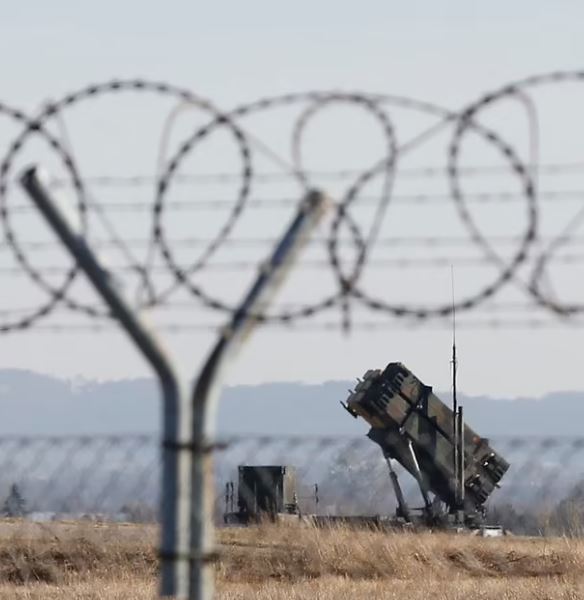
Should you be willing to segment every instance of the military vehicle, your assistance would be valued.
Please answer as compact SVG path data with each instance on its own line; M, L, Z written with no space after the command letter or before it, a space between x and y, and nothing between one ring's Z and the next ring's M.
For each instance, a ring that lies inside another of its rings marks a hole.
M368 370L342 406L355 418L362 417L372 426L367 436L379 445L388 464L391 482L397 499L397 517L410 524L421 518L426 524L454 524L478 528L484 521L485 503L510 466L490 445L489 441L464 424L462 407L456 407L454 412L434 394L431 387L426 385L401 363L393 362L383 370ZM417 481L424 504L421 509L411 509L405 501L394 466L394 460L403 466Z
M238 466L237 512L233 512L233 483L229 482L226 487L224 522L229 523L247 523L264 519L275 521L278 515L299 513L296 489L296 472L294 467L281 465L270 465L266 466Z

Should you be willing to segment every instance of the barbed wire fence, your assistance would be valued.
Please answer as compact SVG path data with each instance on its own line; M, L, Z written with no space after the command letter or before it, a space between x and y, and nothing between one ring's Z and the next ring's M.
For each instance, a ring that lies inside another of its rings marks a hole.
M307 512L388 511L387 485L379 455L361 440L215 440L213 414L221 372L255 325L278 326L290 331L345 331L444 326L455 309L462 328L571 328L582 325L583 299L561 299L549 273L555 265L570 273L584 261L581 232L584 164L575 155L562 162L543 162L536 90L582 83L584 72L562 72L532 77L502 87L455 111L427 102L393 95L320 91L266 98L225 110L183 88L144 80L113 81L90 86L43 105L35 116L0 103L0 113L17 129L0 164L0 276L13 287L0 311L0 331L5 334L31 330L62 334L109 331L121 324L158 375L164 399L163 462L158 466L155 440L145 437L91 439L0 439L6 488L19 480L34 514L106 514L111 518L127 518L131 508L145 519L159 500L162 507L162 595L205 599L213 595L213 521L220 522L223 485L233 481L235 466L264 455L270 460L301 465L302 502ZM69 113L101 97L129 95L164 97L173 102L158 143L155 174L87 175L67 122ZM382 141L376 140L370 164L362 168L309 168L311 127L341 109L356 110L372 121ZM172 360L143 321L143 312L164 316L155 328L170 333L217 332L217 341L189 397ZM527 448L509 487L524 499L546 481L569 496L571 490L556 481L562 470L551 460L549 477L536 473L533 464L556 450L572 460L583 443L579 440L508 441L508 452ZM433 273L453 266L471 271L469 288L457 299L426 303L400 296L403 286L386 284L404 273ZM489 122L490 111L509 104L520 106L527 124L523 150ZM249 120L285 110L295 110L283 142L265 143L263 134L272 128L248 125ZM490 222L491 236L481 226L487 211L522 206L524 226L520 232L507 231L500 217ZM184 171L190 157L204 155L206 143L215 161L236 161L239 168L192 174ZM402 166L410 157L424 154L437 141L444 164ZM555 229L542 230L543 207L553 206L562 212ZM422 211L420 216L391 217L392 235L384 225L393 206ZM440 231L447 205L464 232ZM468 149L469 140L499 162L479 164ZM402 118L427 124L398 139ZM188 114L200 119L176 140L179 119ZM35 167L21 174L23 160L55 168L43 178ZM368 491L353 506L343 500L344 493L361 488ZM40 212L57 235L46 239L43 228L33 222ZM315 444L323 454L312 473L308 468ZM231 144L230 154L213 146L214 135ZM59 466L74 455L81 463L66 473ZM204 224L204 234L192 235L193 214ZM425 216L433 222L430 234L419 233ZM79 285L82 271L98 293ZM112 251L117 260L105 264L99 253ZM333 286L327 291L313 284L315 277ZM204 309L199 322L182 317ZM287 295L281 302L273 297L277 286ZM41 296L37 306L29 306L30 295ZM118 231L127 220L131 225L124 235ZM147 231L135 232L139 219ZM425 188L411 191L408 181ZM118 280L132 284L120 291ZM290 271L292 258L300 265Z

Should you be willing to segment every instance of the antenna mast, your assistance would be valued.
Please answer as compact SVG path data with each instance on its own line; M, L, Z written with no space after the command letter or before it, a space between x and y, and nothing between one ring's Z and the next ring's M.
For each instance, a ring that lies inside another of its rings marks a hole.
M453 410L454 426L453 431L455 431L456 415L458 410L456 382L457 370L456 343L456 322L455 307L454 284L454 270L451 264L451 275L452 297L452 330L453 334L452 343L452 357L451 361L452 367L452 382Z
M460 437L462 433L459 429L458 407L456 381L457 377L456 335L455 295L454 294L454 270L451 264L452 317L452 356L451 360L452 372L452 413L453 450L454 492L456 508L457 512L461 507L461 484L459 480L460 462Z

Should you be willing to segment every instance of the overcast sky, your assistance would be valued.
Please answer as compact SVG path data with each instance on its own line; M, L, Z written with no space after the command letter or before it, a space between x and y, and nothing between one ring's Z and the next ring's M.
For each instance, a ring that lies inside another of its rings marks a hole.
M43 3L22 1L5 5L0 26L0 55L3 67L0 101L33 112L45 101L95 81L138 76L178 83L226 108L257 98L294 91L339 89L396 94L427 100L449 108L458 108L502 84L537 73L582 68L584 7L580 2L519 1L482 3L454 0L447 3L417 2L258 2L160 2L136 1L87 3L57 0ZM339 332L260 330L246 348L228 378L230 384L280 380L318 381L353 378L393 360L402 361L436 389L448 388L451 333L446 327L409 330L398 327L343 335ZM536 395L555 390L584 389L580 374L584 328L564 327L534 329L477 329L463 326L459 331L460 387L469 394ZM144 375L149 370L121 335L57 334L35 331L0 337L0 367L29 368L65 377L116 378ZM119 143L101 131L102 123L115 130L138 116L140 99L133 98L133 112L120 113L119 105L104 103L99 117L90 116L76 129L69 125L80 147L93 136L82 166L92 174L149 172L136 161L142 157L152 167L154 155L141 148L141 131ZM351 128L353 155L346 154L334 134L337 124L322 125L329 138L318 141L318 156L328 156L325 167L363 166L358 157L375 157L380 142L364 132L363 147L358 144L359 120ZM214 337L211 333L197 332L172 337L169 343L187 374L194 375ZM553 117L543 114L542 122L553 133L557 125L567 131L582 120L575 101L562 105L563 97L543 98ZM542 162L584 162L583 147L575 140L542 141ZM490 235L522 232L524 209L503 219L498 213L484 216ZM0 283L8 300L2 308L35 305L35 299L19 292L14 277L4 274ZM549 209L549 235L557 234L579 207L578 202ZM265 216L244 232L266 237L276 235L285 223ZM456 236L446 217L418 214L425 235L441 228ZM564 275L572 301L582 298L581 265ZM496 122L510 136L525 120L515 108ZM414 298L430 293L413 274L401 272L400 287L409 287ZM221 149L208 153L207 170L222 170ZM450 287L449 270L441 270L440 300L444 300ZM0 147L4 147L17 130L6 125ZM476 151L473 162L489 163L492 155ZM476 274L456 273L462 289ZM120 167L126 147L136 160ZM266 130L284 128L283 122L258 124ZM438 163L429 151L418 164ZM567 180L554 187L577 187L577 180ZM311 273L304 282L309 288L318 274ZM405 128L416 125L412 117L404 117ZM400 272L395 271L386 277L393 285ZM525 134L518 134L518 142L525 147ZM226 281L217 285L229 295ZM173 322L187 317L176 312ZM37 235L31 225L29 240Z

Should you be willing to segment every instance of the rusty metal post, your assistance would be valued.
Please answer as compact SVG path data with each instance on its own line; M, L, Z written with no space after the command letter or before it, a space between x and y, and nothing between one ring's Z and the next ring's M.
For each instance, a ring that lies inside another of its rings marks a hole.
M140 316L136 314L117 289L106 269L102 266L85 241L73 228L48 190L47 179L34 167L25 171L21 178L22 185L41 213L91 282L111 311L158 376L163 398L163 465L160 513L161 519L161 595L181 599L188 599L190 518L190 466L191 456L189 440L189 403L171 361L162 345Z
M200 373L194 389L192 401L192 424L193 458L192 462L191 577L190 600L211 600L214 592L214 537L213 514L214 497L213 452L215 441L215 414L223 375L227 366L258 322L256 316L264 311L291 267L293 260L324 213L327 204L325 196L321 192L313 191L307 193L297 213L267 262L261 266L258 276L231 319L229 324L222 332Z

